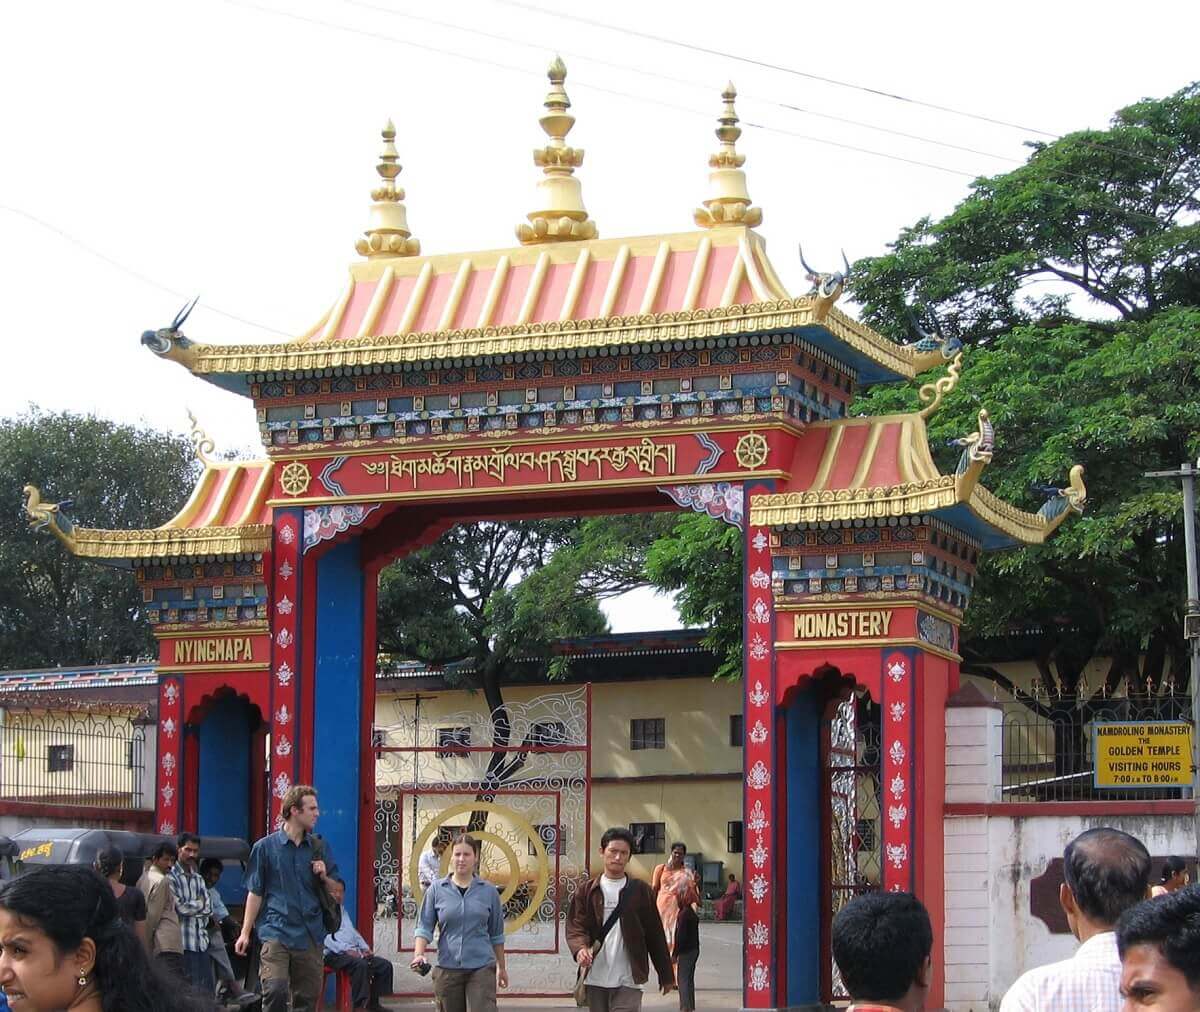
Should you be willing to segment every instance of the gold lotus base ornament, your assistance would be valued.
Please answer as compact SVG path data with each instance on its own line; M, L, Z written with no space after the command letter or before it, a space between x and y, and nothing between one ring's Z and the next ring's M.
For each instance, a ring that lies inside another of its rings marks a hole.
M735 448L735 456L739 466L746 469L754 470L764 465L767 461L768 445L766 438L757 432L750 432L740 437Z
M280 484L283 491L290 496L296 496L301 495L307 491L311 481L311 473L305 464L293 460L283 468L280 475Z

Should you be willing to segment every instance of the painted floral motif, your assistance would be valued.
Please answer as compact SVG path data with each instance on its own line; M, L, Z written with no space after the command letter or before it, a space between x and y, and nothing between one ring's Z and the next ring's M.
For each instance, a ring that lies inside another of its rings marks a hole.
M749 617L751 622L759 624L767 624L770 620L770 611L763 598L756 598L753 605L750 610Z
M768 889L768 885L766 879L760 874L755 876L750 880L749 889L751 895L756 902L761 902L767 893Z
M171 776L176 768L176 759L173 752L167 752L162 756L161 765L167 776Z
M886 848L887 858L895 869L901 869L908 859L908 851L907 844L894 845L888 844Z
M893 741L888 753L892 763L896 765L901 765L904 761L907 752L901 742L898 739Z
M752 586L757 589L765 589L770 586L770 576L760 567L750 576L750 582Z
M360 526L373 512L380 508L380 503L347 505L339 504L324 505L306 509L303 518L304 527L303 546L305 552L323 541L329 540L352 527Z
M278 756L285 757L291 754L292 750L292 744L286 734L281 734L277 745L275 751Z
M768 540L765 534L760 530L755 535L751 542L752 547L759 552L763 551L767 546Z
M769 980L767 966L759 960L750 968L748 981L748 985L751 990L758 991L762 991L767 989Z
M278 799L282 799L291 787L291 781L287 772L283 771L278 774L274 780L273 795Z
M176 724L173 718L168 717L162 724L162 730L165 737L170 738L174 737L176 730Z
M660 486L659 490L680 506L698 513L706 513L731 525L742 528L744 520L744 493L741 483L718 482L693 485Z
M899 829L904 820L907 818L908 811L906 805L894 805L888 807L888 817L894 828Z
M176 831L174 822L169 820L165 820L160 824L159 831L160 834L168 836L174 836Z
M290 712L285 703L276 711L275 718L276 723L282 726L288 724L291 718Z
M902 722L906 713L906 703L902 702L893 702L890 706L890 711L892 722Z
M769 938L769 933L766 924L761 921L757 921L748 929L746 939L748 944L752 946L763 946L767 945Z
M903 680L907 673L907 665L901 660L895 660L887 667L887 673L893 682L898 683Z
M752 704L756 706L762 706L768 701L769 697L768 693L763 688L761 681L756 681L754 687L754 691L750 693L748 697Z
M898 800L904 795L906 784L904 779L900 774L896 774L890 782L890 792L893 797Z
M764 830L769 827L769 822L765 814L764 808L761 800L756 800L751 810L750 816L747 825L750 829L759 832Z
M755 868L760 868L764 867L768 856L768 853L764 844L762 835L760 832L757 836L757 841L755 846L750 852L751 861Z
M769 733L768 730L762 721L758 720L749 732L749 738L752 743L757 744L762 744L766 742Z
M763 661L768 655L768 646L765 639L759 634L755 633L751 641L749 652L751 659L757 661Z
M294 543L296 535L294 527L289 523L284 523L279 530L278 536L281 543L285 545L290 545Z
M276 641L280 648L286 648L290 646L294 638L292 634L287 628L282 628L276 636Z
M286 661L283 661L280 665L276 673L278 682L282 686L287 686L291 680L294 673Z
M278 613L282 615L290 615L294 609L294 604L285 594L278 602L276 606Z
M166 784L160 789L164 804L168 806L172 803L175 793L175 789L171 784Z
M771 778L770 773L765 765L760 759L753 766L747 775L747 781L750 787L757 790L762 790L770 784Z
M164 690L164 695L169 705L174 705L179 695L179 688L177 683L173 681L166 683Z
M278 571L280 577L285 581L289 580L294 571L288 561L284 560L281 564Z

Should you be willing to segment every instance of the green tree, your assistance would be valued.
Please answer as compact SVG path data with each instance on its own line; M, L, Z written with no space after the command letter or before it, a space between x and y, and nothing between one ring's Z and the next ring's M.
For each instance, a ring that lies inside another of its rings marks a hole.
M916 303L969 346L959 389L929 422L930 439L948 467L954 463L945 441L973 430L977 409L986 406L996 427L996 452L983 481L1001 496L1033 510L1040 502L1031 485L1061 483L1070 463L1084 463L1090 499L1085 517L1065 525L1046 546L984 558L963 637L964 671L993 679L1054 722L1062 738L1077 737L1102 698L1121 688L1134 697L1188 682L1182 641L1183 557L1180 492L1141 476L1145 470L1195 457L1200 448L1200 307L1200 87L1192 85L1165 99L1139 102L1117 113L1109 131L1077 133L1035 148L1027 164L1003 176L978 181L964 201L942 221L923 220L902 233L887 255L856 263L854 289L869 323L897 337L909 327L905 306ZM1017 688L986 660L983 638L1002 639L1016 630L1037 629L1035 657L1044 691L1036 698ZM876 388L857 399L853 411L872 414L916 408L913 388ZM1099 686L1085 683L1085 667L1101 656L1110 660Z
M48 413L32 408L21 416L0 420L0 471L11 508L0 512L0 668L118 662L154 655L154 639L142 615L141 593L127 571L73 558L51 534L31 530L21 505L23 484L38 485L46 502L70 500L69 516L80 526L124 529L154 527L175 515L194 485L198 470L186 438L70 412Z

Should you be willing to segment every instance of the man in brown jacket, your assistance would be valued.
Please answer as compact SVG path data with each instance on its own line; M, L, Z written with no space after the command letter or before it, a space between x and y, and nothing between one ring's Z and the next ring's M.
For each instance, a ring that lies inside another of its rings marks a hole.
M651 890L646 882L626 876L625 868L633 852L634 838L626 828L614 827L603 833L600 846L604 869L603 874L587 882L574 898L566 926L567 943L578 965L586 974L589 1012L639 1012L642 1001L641 986L648 980L650 961L654 963L662 994L668 994L674 987L674 976L667 943ZM593 951L603 926L625 893L619 917L605 937L601 946Z
M147 900L146 943L151 952L180 980L186 980L181 929L170 885L170 873L176 862L178 853L175 844L164 840L154 851L138 884Z

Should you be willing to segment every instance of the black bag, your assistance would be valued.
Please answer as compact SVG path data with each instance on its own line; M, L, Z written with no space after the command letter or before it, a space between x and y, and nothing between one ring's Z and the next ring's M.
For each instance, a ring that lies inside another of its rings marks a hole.
M322 878L314 873L313 878L313 885L321 910L322 921L327 933L331 935L336 933L341 928L341 910L330 895ZM322 837L314 834L309 837L313 855L313 861L325 861L325 845Z
M591 946L593 958L597 955L602 947L607 936L621 916L630 886L628 882L619 894L616 906L602 926L598 936ZM591 967L585 968L581 966L577 972L577 978L573 993L577 1007L584 1007L588 1005L588 1001L586 993L586 980Z

